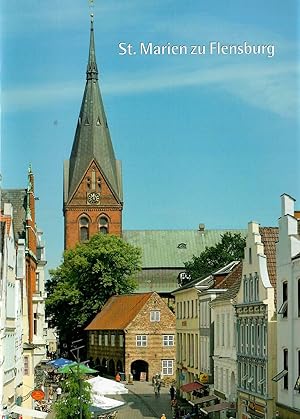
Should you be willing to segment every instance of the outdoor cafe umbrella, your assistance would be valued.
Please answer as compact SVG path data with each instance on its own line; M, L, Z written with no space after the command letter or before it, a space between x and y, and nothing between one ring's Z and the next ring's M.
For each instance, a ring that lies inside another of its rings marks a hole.
M126 388L124 384L117 382L113 380L98 376L96 376L86 381L91 384L92 388L92 391L94 395L111 395L126 394L128 393L128 389Z
M59 368L69 364L71 364L75 362L64 358L58 358L53 360L52 360L47 363L47 365L50 365L54 367L55 368Z
M78 372L82 374L89 374L98 373L98 371L94 369L90 368L84 364L80 364L76 362L72 362L58 369L58 372L61 373L67 374L70 373Z
M90 411L98 414L111 412L112 411L117 410L122 407L125 406L125 402L109 398L104 396L98 395L93 394L92 399L92 406L90 407Z

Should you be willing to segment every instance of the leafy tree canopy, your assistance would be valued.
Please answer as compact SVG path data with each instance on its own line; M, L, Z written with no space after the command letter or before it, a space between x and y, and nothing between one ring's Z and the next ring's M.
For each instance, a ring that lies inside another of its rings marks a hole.
M242 259L244 255L244 249L246 242L245 238L239 233L234 233L226 232L221 237L221 241L214 246L208 247L198 256L193 256L192 260L185 263L185 267L188 274L191 276L192 280L208 275L221 268L232 261Z
M92 416L89 407L92 403L91 390L91 386L88 382L83 380L83 376L75 371L69 375L62 383L63 395L55 403L54 409L55 411L55 419L73 419L80 418L80 409L82 412L82 419L90 419Z
M70 342L79 336L81 331L93 318L112 295L124 294L133 292L137 285L134 276L141 268L141 250L129 244L120 238L112 235L96 234L89 241L77 244L75 248L64 252L62 264L57 268L50 271L50 279L46 285L48 296L46 302L47 315L52 318L52 326L57 327L62 342Z

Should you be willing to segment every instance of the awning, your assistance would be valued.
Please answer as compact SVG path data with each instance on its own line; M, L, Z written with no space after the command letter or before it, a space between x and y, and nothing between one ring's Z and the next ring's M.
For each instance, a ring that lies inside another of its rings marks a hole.
M225 403L220 403L203 408L200 409L203 413L208 414L212 412L216 412L229 409L234 409L236 408L232 407L232 404L227 402L223 402Z
M218 397L213 395L210 395L206 396L189 401L190 404L194 406L203 403L213 401L218 399Z
M193 391L198 390L205 388L205 386L199 382L198 381L194 381L194 382L182 385L180 388L180 390L181 390L188 393Z
M284 369L272 378L272 381L278 382L280 380L289 373L288 372L288 371Z
M10 408L10 412L16 413L21 415L28 416L34 418L46 418L48 414L48 413L32 409L27 408L20 406L14 405L16 406L14 406Z

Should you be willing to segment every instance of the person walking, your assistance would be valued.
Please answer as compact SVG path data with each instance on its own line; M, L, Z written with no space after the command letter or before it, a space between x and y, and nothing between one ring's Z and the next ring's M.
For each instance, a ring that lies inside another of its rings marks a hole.
M54 392L53 389L52 384L50 384L48 392L48 397L50 401L51 399L52 401Z
M160 396L161 383L160 380L157 384L157 388L158 396Z
M174 386L172 385L174 384L172 384L169 391L170 393L171 401L174 400L176 391L175 390Z
M62 391L62 389L59 385L56 390L56 398L57 400L61 397Z

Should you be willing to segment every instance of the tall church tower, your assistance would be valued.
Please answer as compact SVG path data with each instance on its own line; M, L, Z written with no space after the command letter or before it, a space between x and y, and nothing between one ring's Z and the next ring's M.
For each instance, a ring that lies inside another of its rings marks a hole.
M70 158L64 164L64 207L63 205L65 234L65 249L73 248L77 242L88 240L95 233L122 235L122 210L123 206L122 187L121 164L115 157L98 82L98 71L96 62L93 21L93 15L91 15L90 41L88 62L86 74L86 83Z

